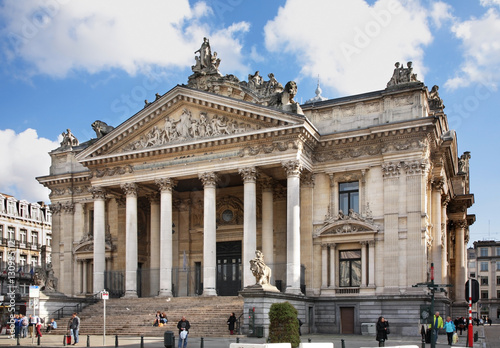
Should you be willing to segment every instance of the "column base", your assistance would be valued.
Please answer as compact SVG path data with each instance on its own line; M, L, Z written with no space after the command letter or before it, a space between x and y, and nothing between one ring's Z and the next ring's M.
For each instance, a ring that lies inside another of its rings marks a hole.
M159 298L169 297L173 297L172 291L171 290L167 290L163 289L162 290L161 289L156 297Z
M138 298L137 292L135 291L126 291L124 295L124 296L121 297L123 298Z
M215 289L204 289L202 296L217 296L217 293Z
M287 287L285 291L286 294L303 295L303 293L301 291L300 287L298 288L291 287Z

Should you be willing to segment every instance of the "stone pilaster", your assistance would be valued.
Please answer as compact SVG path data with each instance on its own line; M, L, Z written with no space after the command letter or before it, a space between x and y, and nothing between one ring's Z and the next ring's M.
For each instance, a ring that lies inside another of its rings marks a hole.
M150 219L150 275L149 273L150 281L150 296L156 296L159 292L160 286L159 284L160 268L160 199L159 194L157 192L147 195L150 204L150 212L151 210Z
M328 245L326 244L322 244L321 247L321 258L322 262L321 267L322 270L321 275L321 288L327 288L328 286Z
M106 192L104 188L100 187L91 187L89 190L93 197L94 201L94 219L93 234L94 232L93 240L94 244L93 267L93 286L92 293L97 293L104 289L105 258L105 214Z
M361 283L360 287L362 288L366 287L367 283L367 262L366 264L367 258L367 241L362 241L360 242L361 250Z
M453 284L455 289L455 301L465 301L465 289L464 285L467 279L466 270L466 261L465 252L466 248L465 235L468 225L466 220L454 220L453 222L455 233L455 276L455 283Z
M239 168L239 172L243 179L244 187L244 215L243 238L243 256L242 254L243 284L243 288L255 284L255 278L249 268L249 261L254 258L256 247L256 187L257 171L255 167Z
M368 287L373 288L375 288L375 264L376 260L375 253L375 241L369 241L368 244L369 249L368 252L368 259L369 257L368 264Z
M300 285L300 174L302 170L302 164L297 160L290 160L292 161L283 162L282 165L286 171L287 175L287 271L286 292L293 294L301 294Z
M216 289L216 184L218 180L218 175L213 172L208 173L199 174L199 178L202 182L204 187L204 216L203 259L203 296L217 296Z
M314 268L313 251L313 235L314 195L315 175L310 172L306 172L301 175L300 182L301 182L300 193L300 225L301 223L300 232L300 246L301 244L300 255L301 262L305 267L306 270L304 282L305 280L306 289L312 291L313 287Z
M273 189L274 181L268 177L263 179L261 183L262 189L262 251L266 261L269 267L274 271L274 244L273 225L274 217ZM271 284L274 284L274 272L272 272Z
M328 243L330 254L330 278L329 287L334 288L336 287L336 271L337 267L336 256L336 244L334 243L330 243L329 245Z
M137 218L137 185L134 183L128 183L120 185L126 195L126 245L125 252L126 256L125 267L125 292L124 297L137 297L137 275L138 259Z
M432 230L433 232L433 241L431 256L432 254L432 262L434 262L435 276L435 281L438 285L443 283L443 260L442 255L444 254L443 249L443 245L441 223L442 204L441 203L441 191L445 181L441 178L436 178L432 181L431 206L431 222L433 226Z

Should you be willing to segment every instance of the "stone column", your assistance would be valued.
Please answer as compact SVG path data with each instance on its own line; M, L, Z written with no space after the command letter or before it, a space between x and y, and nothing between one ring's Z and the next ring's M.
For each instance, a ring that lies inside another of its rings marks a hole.
M126 258L125 267L125 293L124 297L137 297L137 279L138 257L138 240L137 235L138 231L137 226L137 187L135 183L128 183L120 185L126 195L126 243L125 254Z
M243 255L242 259L243 279L243 288L255 284L255 278L249 268L250 261L255 257L256 245L256 182L257 172L255 167L249 167L240 169L239 172L242 176L244 184L244 215L243 238Z
M93 187L89 189L93 196L94 202L94 214L93 239L94 243L93 268L93 287L92 292L97 293L104 289L105 259L105 209L106 191L100 187Z
M362 241L360 242L361 250L361 283L360 287L366 287L367 281L367 249L366 251L367 245L367 241Z
M150 274L150 295L154 296L158 295L160 288L159 280L160 274L160 204L159 193L154 193L147 196L150 202L151 215L150 218Z
M335 243L331 243L329 244L330 250L330 282L329 287L334 288L336 287L336 245Z
M266 264L273 270L272 275L271 284L274 284L274 233L273 223L274 219L273 186L273 179L268 177L262 181L262 250Z
M449 202L449 195L442 195L441 200L442 205L441 206L441 221L442 241L443 239L442 245L443 249L442 250L442 280L443 284L449 284L449 268L448 251L449 245L448 241L447 224L447 206Z
M368 244L369 247L368 254L369 261L368 262L369 267L368 272L368 287L375 287L375 281L374 283L375 273L375 264L376 260L375 255L375 241L369 241Z
M441 199L441 190L444 184L444 180L441 178L436 178L432 183L431 206L432 218L431 220L433 227L432 226L433 234L432 259L434 263L435 275L435 280L434 278L436 284L443 284L442 272L443 268L442 265L443 261L442 256L444 254L443 245L443 241L441 227L441 214L442 210Z
M466 220L455 220L454 222L456 239L455 237L455 245L456 249L455 254L455 283L454 285L456 297L455 298L456 301L465 301L465 289L464 285L466 281L466 271L465 248L465 231L468 227Z
M301 294L300 283L300 173L302 169L302 164L297 160L290 160L292 161L283 162L282 164L287 173L287 268L286 293Z
M172 297L172 267L173 263L172 240L172 190L176 183L170 178L162 178L162 179L155 180L161 191L161 223L160 231L161 229L160 238L160 288L159 297Z
M322 259L322 263L321 267L322 271L321 275L322 277L321 283L321 287L324 288L328 287L328 245L326 244L322 244L321 247Z
M218 178L217 174L213 172L205 173L198 175L204 186L204 226L203 249L203 296L217 296L216 289L216 185Z

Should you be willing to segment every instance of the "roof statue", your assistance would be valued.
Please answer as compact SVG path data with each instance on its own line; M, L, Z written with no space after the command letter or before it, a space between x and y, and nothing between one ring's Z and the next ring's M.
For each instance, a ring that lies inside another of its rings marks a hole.
M61 147L69 147L78 146L79 144L79 142L77 138L72 134L70 129L67 129L67 133L63 132L62 133L63 139L61 143L60 142Z
M393 75L387 84L387 87L391 87L403 84L406 84L416 82L421 82L417 79L417 75L413 73L413 69L411 60L407 64L407 68L405 68L398 62L395 63L395 68L393 72Z
M193 88L248 101L265 106L271 106L282 110L288 112L303 114L299 104L292 99L297 94L297 85L293 80L287 83L288 88L284 89L282 84L278 82L273 73L269 73L267 76L270 80L264 80L264 77L260 75L260 71L257 71L253 74L248 74L248 81L241 81L235 76L231 74L223 76L219 70L221 59L217 56L217 52L212 52L209 40L208 38L204 38L200 48L195 51L195 64L191 67L193 74L189 76L187 86Z
M97 138L100 138L112 131L115 128L112 126L108 126L105 122L98 120L96 120L96 121L92 123L92 127L96 133Z
M433 110L441 111L445 108L443 102L443 101L439 96L438 89L440 88L436 85L434 85L429 93L429 95L428 100L430 109Z

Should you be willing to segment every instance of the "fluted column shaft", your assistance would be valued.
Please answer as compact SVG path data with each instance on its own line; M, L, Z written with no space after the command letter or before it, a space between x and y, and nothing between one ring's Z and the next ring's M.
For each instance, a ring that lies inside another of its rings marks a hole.
M287 270L286 293L301 294L300 285L300 173L302 169L302 164L298 161L289 161L282 164L287 173Z
M199 177L202 181L204 186L204 212L203 263L203 296L216 296L216 215L216 191L217 173L201 173Z
M137 214L137 186L133 183L121 185L126 194L126 242L125 255L126 259L125 266L125 293L124 297L137 297L137 275L138 261Z
M256 247L256 179L257 173L255 167L249 167L247 168L239 169L239 172L242 176L244 184L244 215L243 238L243 287L246 287L255 284L255 278L249 268L250 260L254 258Z
M368 275L368 286L371 287L375 287L374 279L375 273L375 259L376 261L375 254L375 241L369 241L368 243L369 247L368 254L369 261L368 266L369 264Z
M159 293L160 261L161 260L160 255L160 202L158 193L155 193L148 196L150 203L151 214L150 219L150 270L150 295L155 296Z
M94 244L93 267L93 287L92 292L96 293L104 289L105 255L105 204L106 194L105 190L99 187L95 187L90 189L94 199L94 213L93 240Z
M165 178L155 181L161 190L160 235L160 289L159 296L166 297L172 296L172 268L173 262L172 239L172 190L175 185L175 182L169 178Z

